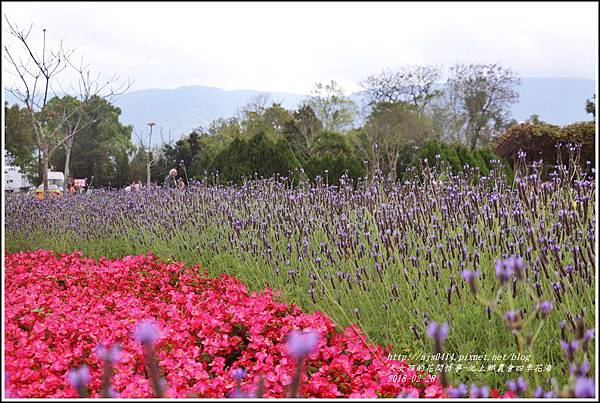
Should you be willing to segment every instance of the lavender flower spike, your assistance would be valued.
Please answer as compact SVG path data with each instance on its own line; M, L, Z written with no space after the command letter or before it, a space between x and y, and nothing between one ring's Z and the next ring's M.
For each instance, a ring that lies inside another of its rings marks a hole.
M428 326L426 332L427 336L431 338L440 344L444 342L447 336L449 327L448 323L444 322L441 326L436 322L432 321Z
M306 332L298 331L292 331L288 337L287 345L286 346L288 353L297 359L301 358L313 352L316 348L318 344L319 336L318 332L310 331Z
M115 344L109 348L105 347L102 343L97 346L96 352L97 356L104 361L108 361L112 363L118 361L120 356L121 348L119 344Z
M69 371L67 375L67 379L70 385L76 389L79 397L88 397L87 385L88 385L90 376L89 371L87 365L83 364L80 368L76 368Z
M464 397L468 394L468 390L466 385L465 384L461 384L456 387L449 388L447 393L449 398L460 398Z
M570 343L566 341L562 340L560 342L561 346L569 360L569 361L573 361L575 353L579 348L579 344L578 340L574 340Z
M89 380L89 371L88 367L84 363L80 368L76 368L69 371L67 375L67 378L70 385L75 388L79 388L88 384Z
M135 339L139 342L143 344L148 344L152 345L158 340L159 336L158 332L158 328L156 324L153 320L146 319L141 321L136 324L135 335Z
M489 396L489 387L488 387L484 385L480 387L477 387L474 383L473 385L472 383L469 397L472 398L488 398Z
M543 318L547 317L547 316L551 310L552 310L553 306L552 302L545 300L539 302L538 307L542 317Z
M575 384L573 392L574 392L575 397L580 398L595 398L595 386L594 379L589 378L585 377L578 377Z
M479 273L478 271L464 270L460 273L463 278L468 284L473 294L477 293L476 292L475 279L478 277Z
M516 380L510 380L506 382L508 389L515 393L518 396L522 396L527 389L527 384L524 378L520 377Z
M513 273L513 271L512 266L506 265L506 261L502 261L498 260L497 262L496 260L496 276L500 281L501 285L503 285L507 283L511 277Z
M237 380L241 380L245 375L246 377L247 372L245 369L241 368L237 368L237 369L231 371L233 379L237 381Z

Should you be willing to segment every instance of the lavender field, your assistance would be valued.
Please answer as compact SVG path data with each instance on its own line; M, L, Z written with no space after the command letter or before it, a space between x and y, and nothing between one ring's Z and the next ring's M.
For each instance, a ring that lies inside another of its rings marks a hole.
M552 378L561 385L594 371L594 340L595 252L594 179L569 163L542 180L540 164L518 168L514 181L508 181L500 168L481 178L473 169L454 176L441 163L396 184L380 178L337 184L294 183L288 178L254 180L235 186L194 183L184 191L152 189L136 192L98 190L90 195L76 195L41 202L30 196L6 198L6 246L8 252L41 248L64 252L80 250L90 257L114 257L151 252L164 259L204 265L214 275L224 272L236 276L254 289L270 288L282 291L282 300L300 305L307 312L318 310L327 313L341 328L357 322L371 341L392 346L392 353L408 355L415 364L427 360L421 355L437 352L459 355L509 355L529 358L523 365L543 366L543 371L447 370L452 383L476 382L504 388L507 380L522 376L531 384L550 390ZM443 347L434 345L425 332L431 322L449 324Z

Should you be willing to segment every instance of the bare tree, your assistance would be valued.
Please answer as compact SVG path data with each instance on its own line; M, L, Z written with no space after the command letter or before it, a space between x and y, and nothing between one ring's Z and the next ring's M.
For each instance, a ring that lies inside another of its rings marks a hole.
M472 151L487 133L489 137L494 131L502 128L509 114L508 108L510 104L517 102L519 94L514 87L520 84L520 80L513 71L498 64L457 64L450 69L450 77L447 84L449 90L460 103L466 126L465 131L467 143Z
M144 138L135 131L139 146L139 150L141 151L144 156L146 167L146 185L149 187L151 183L151 173L152 167L156 165L158 159L153 151L152 141L152 137L153 127L157 124L153 122L147 123L150 128L148 139L148 145L145 145ZM161 131L161 139L162 137L162 129Z
M316 83L313 90L305 103L310 107L321 122L325 131L339 131L347 129L353 124L357 109L355 102L345 96L343 90L333 79L329 84L324 84L320 82Z
M424 66L405 66L395 70L385 70L379 74L368 76L361 84L365 90L369 100L372 105L383 102L387 103L406 102L412 104L416 109L417 113L421 114L432 100L441 95L442 91L436 87L436 82L440 79L441 71L440 67L423 65Z
M426 113L431 119L435 132L440 134L440 138L444 141L450 143L459 143L463 142L464 137L464 129L466 121L466 117L462 111L461 102L456 93L452 91L444 91L443 95L429 103Z
M400 160L408 156L412 158L416 149L423 145L423 143L432 137L432 130L429 120L425 117L418 114L412 105L401 103L379 103L375 107L364 127L370 142L373 146L371 155L372 169L376 166L383 169L391 180L395 181L397 177L397 168Z
M242 111L247 114L250 113L254 113L258 115L258 116L262 116L266 110L269 104L274 102L272 99L270 94L266 93L261 93L256 95L250 99L244 107L242 107Z
M37 144L41 154L44 198L48 195L48 166L50 157L61 147L65 147L67 164L70 162L70 155L74 136L91 122L87 119L94 114L84 113L94 98L107 98L126 91L130 87L130 82L115 86L116 78L109 79L105 83L100 81L99 76L93 79L88 69L81 67L77 68L70 61L73 52L66 52L61 44L53 50L46 48L46 30L43 28L42 50L35 49L29 38L33 25L27 30L21 30L5 17L11 36L16 39L19 49L16 53L10 50L8 45L4 46L5 58L18 78L19 85L8 89L27 109L35 135ZM75 102L65 102L63 109L56 107L56 103L49 105L49 101L56 96L55 88L64 88L58 80L58 75L68 68L73 68L79 77L78 83L80 99ZM66 174L70 174L66 164Z
M63 132L67 139L63 145L65 153L65 181L68 183L70 179L70 159L75 137L78 133L96 122L97 118L97 113L102 105L101 99L110 102L116 97L126 92L131 86L131 80L122 81L115 75L105 80L101 79L100 74L92 76L88 66L84 66L83 59L78 66L74 65L67 59L68 64L77 72L78 78L77 84L78 88L67 91L62 91L63 93L70 92L79 94L78 100L80 105L76 105L72 111L68 110L69 102L63 102L64 108L59 120L64 121Z

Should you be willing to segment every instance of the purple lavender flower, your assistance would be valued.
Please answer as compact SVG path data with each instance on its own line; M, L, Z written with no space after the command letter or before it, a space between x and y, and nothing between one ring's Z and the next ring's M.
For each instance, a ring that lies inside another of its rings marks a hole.
M237 369L231 371L233 377L235 381L235 385L234 389L229 396L229 397L234 398L244 398L248 397L241 389L241 380L247 373L246 369L241 368L237 368Z
M580 398L591 398L595 397L595 384L593 379L585 377L578 377L575 384L573 392L574 392L575 397Z
M409 392L405 391L400 392L397 396L397 398L402 398L415 399L419 397L419 392L415 390L413 390Z
M514 272L517 276L517 279L522 279L523 275L524 265L521 257L515 256L514 255L509 257L503 261L496 261L496 276L498 277L502 284L506 283Z
M519 379L514 380L510 380L506 382L508 389L513 392L518 396L522 396L527 389L527 384L524 378L522 377L517 378Z
M478 277L479 273L478 271L464 270L461 273L462 278L468 283L471 290L475 295L476 292L475 279Z
M511 328L515 326L518 322L520 318L519 314L517 311L511 310L512 311L507 311L504 316L505 319Z
M10 373L7 371L5 371L5 378L4 382L5 392L5 398L11 398L13 397L11 392L10 391L8 386L10 377Z
M67 375L67 378L70 385L75 388L79 388L84 386L88 384L89 380L89 371L88 366L84 364L79 368L75 368L69 371Z
M97 356L104 361L108 361L112 363L118 361L120 356L121 348L119 344L115 344L109 348L106 348L102 343L97 346L96 352Z
M578 367L575 363L571 363L569 366L571 375L572 374L573 374L578 377L584 376L588 376L587 375L590 369L590 365L588 360L586 360L579 366Z
M557 394L553 391L551 391L545 392L542 386L538 386L536 390L533 395L534 398L556 398Z
M245 395L241 389L236 387L231 393L229 396L231 398L244 398L249 397Z
M465 384L461 384L456 387L449 388L447 393L449 398L460 398L464 397L468 394L468 390L466 385Z
M441 350L441 347L446 338L448 333L449 327L448 323L444 322L441 326L436 322L432 320L427 327L426 331L426 335L430 338L434 340L436 352L440 352L438 351Z
M507 266L512 267L513 271L519 275L522 274L524 268L524 264L522 258L518 256L514 256L509 257L506 261Z
M89 382L89 371L87 365L83 364L80 368L75 368L71 370L67 373L67 379L70 385L76 389L79 397L88 397L87 386Z
M539 302L538 307L542 317L543 318L547 317L547 316L552 309L553 305L552 302L545 300Z
M149 319L144 320L140 321L136 324L135 335L135 339L139 342L143 344L149 344L151 345L155 343L159 336L158 332L158 328L155 322Z
M234 370L232 370L232 376L236 381L241 380L245 375L246 377L247 371L243 368L238 368Z
M574 340L570 343L564 340L560 341L561 346L569 360L569 361L573 361L575 353L579 348L579 344L578 340Z
M488 387L484 385L480 387L477 387L474 383L473 385L472 383L469 397L472 398L488 398L489 396L489 387Z
M317 347L319 339L319 333L312 331L304 332L296 330L289 333L287 344L286 347L289 354L293 357L297 359L302 358L311 353L314 352Z
M497 261L496 264L496 276L500 281L501 285L506 284L509 280L512 274L512 269L507 266L504 261Z

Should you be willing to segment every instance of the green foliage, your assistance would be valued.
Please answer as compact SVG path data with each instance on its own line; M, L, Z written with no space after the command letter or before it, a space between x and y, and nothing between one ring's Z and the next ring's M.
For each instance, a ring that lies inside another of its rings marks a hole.
M306 162L304 167L306 175L311 179L315 179L319 176L325 178L331 184L338 184L340 179L344 174L355 180L366 175L366 169L362 159L356 155L356 152L346 136L338 133L328 132L321 132L314 140L311 145L311 156Z
M372 145L377 145L378 151L373 157L385 175L389 175L393 180L399 171L403 171L412 161L415 151L421 147L424 142L435 137L431 124L430 119L420 113L415 106L404 102L389 103L382 102L374 105L372 111L365 124L364 129Z
M231 142L228 147L217 154L213 165L214 171L218 172L221 181L238 183L242 182L244 178L250 178L254 176L263 177L271 177L275 175L288 176L290 171L300 167L300 164L294 154L286 140L282 139L275 142L268 139L264 132L259 132L249 140L245 140L238 137Z
M146 179L146 156L144 152L140 147L134 153L129 163L129 176L131 180L136 181L141 180L145 185ZM156 170L155 168L152 172L151 178L154 183L161 183L165 176L158 178L155 174Z
M262 132L272 139L280 139L287 124L293 120L293 114L277 103L273 103L270 107L261 106L260 99L247 105L243 111L245 119L241 122L242 128L242 133L246 139L250 139L257 133Z
M128 185L131 181L129 169L129 158L127 152L124 150L121 151L116 154L116 160L115 173L111 183L111 186L118 188L124 187Z
M71 171L74 178L89 178L94 177L94 187L108 187L121 186L126 183L129 175L124 166L124 155L128 155L133 149L131 139L132 127L123 125L118 121L122 110L103 99L97 98L90 103L90 108L83 111L82 121L92 123L86 126L75 136L71 154ZM52 155L50 162L53 168L64 172L65 156L64 149L60 148ZM59 99L54 101L58 107Z
M352 178L355 183L357 179L365 176L366 170L362 160L344 155L337 155L327 154L321 157L311 157L307 162L305 168L306 175L311 179L315 179L319 176L326 179L329 184L338 184L342 176L345 175Z
M427 164L430 166L434 166L437 156L441 157L438 159L445 161L448 166L452 171L457 172L462 171L462 164L455 147L452 147L444 143L436 141L429 141L422 147L413 160L413 165L417 166L422 162Z
M13 158L12 163L20 168L29 178L35 182L39 182L39 168L37 158L35 158L34 153L37 148L37 144L30 117L27 110L15 104L9 108L7 103L5 103L5 149L10 153Z
M490 148L479 148L474 150L470 150L465 146L461 144L446 144L434 140L426 143L417 154L414 159L412 165L418 168L425 164L429 166L433 166L438 162L443 161L453 173L464 172L467 165L472 168L477 168L481 176L488 176L493 166L491 161L496 160L501 160L501 158L494 154ZM504 172L510 182L512 179L512 171L507 163L503 163Z
M591 114L595 120L595 111L596 107L595 94L594 95L591 99L586 100L585 109L586 113Z
M293 112L293 119L286 122L282 131L283 135L297 155L302 159L306 159L310 157L310 144L316 135L321 132L323 128L322 124L315 114L313 110L310 106L306 104L301 106L298 110Z

